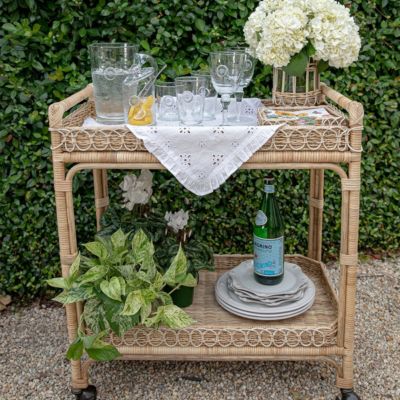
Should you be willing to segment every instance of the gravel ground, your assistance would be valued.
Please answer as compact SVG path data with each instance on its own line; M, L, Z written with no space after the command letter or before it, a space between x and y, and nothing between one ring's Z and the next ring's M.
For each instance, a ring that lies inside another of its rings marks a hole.
M155 399L202 399L231 400L246 399L313 400L334 399L337 391L334 385L334 370L323 363L289 362L236 362L232 363L214 362L117 362L98 364L91 368L91 380L98 388L98 398L102 400ZM9 310L0 313L0 400L53 400L74 399L69 390L70 368L64 357L66 346L65 319L63 310L58 308L35 305L15 311ZM400 259L384 261L370 261L362 265L359 270L356 330L355 370L355 389L363 400L400 399ZM333 265L330 270L333 280L337 281L337 266Z

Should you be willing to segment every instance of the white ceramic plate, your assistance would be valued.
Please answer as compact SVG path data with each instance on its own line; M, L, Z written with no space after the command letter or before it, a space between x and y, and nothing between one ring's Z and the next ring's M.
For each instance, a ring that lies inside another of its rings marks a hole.
M259 315L259 316L264 315L269 318L273 316L304 312L304 309L312 305L315 297L315 286L312 281L307 278L309 281L303 297L301 300L291 303L274 306L270 306L254 303L247 303L243 302L233 293L227 287L228 271L221 276L218 280L215 287L215 294L218 301L221 305L224 304L240 313Z
M291 312L283 313L266 314L250 313L239 310L229 305L224 302L218 297L216 297L217 302L219 303L221 307L225 309L232 314L237 315L244 318L258 320L262 320L266 321L271 320L279 320L291 318L299 315L305 312L312 307L313 303L314 303L314 299L311 300L310 303L305 305L301 308Z

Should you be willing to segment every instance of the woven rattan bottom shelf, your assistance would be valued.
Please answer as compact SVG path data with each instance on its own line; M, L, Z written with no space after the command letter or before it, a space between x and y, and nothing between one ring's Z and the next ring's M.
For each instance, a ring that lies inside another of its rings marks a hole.
M307 352L307 349L314 348L317 354L325 354L324 348L336 346L337 332L337 303L336 296L328 280L323 264L302 256L286 256L287 260L298 264L315 283L317 291L315 303L310 310L299 316L281 321L258 321L245 319L228 313L217 304L214 294L214 285L218 276L228 269L233 267L251 256L239 255L215 256L216 272L203 272L200 277L200 282L195 292L194 304L186 309L197 322L192 327L177 331L165 328L155 329L137 327L129 331L121 338L113 336L109 339L123 355L132 358L144 358L151 355L152 359L181 358L185 359L208 358L212 359L240 356L254 357L275 354L277 349L287 349L289 354L300 352Z

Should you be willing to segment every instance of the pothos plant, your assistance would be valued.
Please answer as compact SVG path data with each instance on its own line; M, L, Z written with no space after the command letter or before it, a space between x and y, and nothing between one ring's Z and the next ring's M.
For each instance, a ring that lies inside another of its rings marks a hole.
M78 360L86 352L91 359L103 361L110 360L121 356L117 349L102 339L113 331L119 337L135 325L142 324L148 327L156 327L163 325L175 329L179 329L191 325L194 321L186 312L173 304L170 294L181 286L195 287L198 283L193 275L187 271L187 260L181 246L165 272L157 265L154 257L155 251L154 245L141 229L136 232L131 242L128 235L120 229L108 237L96 237L96 240L84 245L90 256L78 255L72 265L68 278L55 278L48 281L49 285L64 290L53 299L65 305L81 301L84 305L77 336L67 350L67 359ZM90 331L90 335L83 327L84 323ZM164 290L168 287L169 292Z

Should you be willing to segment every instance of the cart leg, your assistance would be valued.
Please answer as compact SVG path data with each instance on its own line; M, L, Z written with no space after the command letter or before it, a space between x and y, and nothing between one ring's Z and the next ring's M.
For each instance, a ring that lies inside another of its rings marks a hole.
M101 222L100 224L101 217L105 211L109 203L108 192L107 169L101 170L97 170L93 170L94 186L95 200L96 214L97 230L101 230Z
M357 252L358 242L359 215L360 181L360 162L356 161L349 164L349 179L342 179L342 235L341 240L339 298L338 333L338 345L344 347L345 351L345 355L343 356L342 373L337 376L337 386L342 390L342 399L347 400L360 399L353 391L353 357L354 337L355 305L357 272L358 256Z
M75 230L74 214L72 200L72 184L65 179L65 168L63 162L53 161L56 209L59 240L60 255L63 277L68 277L70 266L74 260L77 254L77 250ZM68 336L71 343L76 337L79 320L78 314L79 308L77 304L69 304L65 306L66 312ZM72 386L76 388L84 388L88 386L87 376L82 373L81 362L78 360L71 362L72 378Z
M323 215L324 187L324 169L318 170L311 170L310 175L309 209L309 224L308 247L308 257L321 262L322 250L322 237Z

